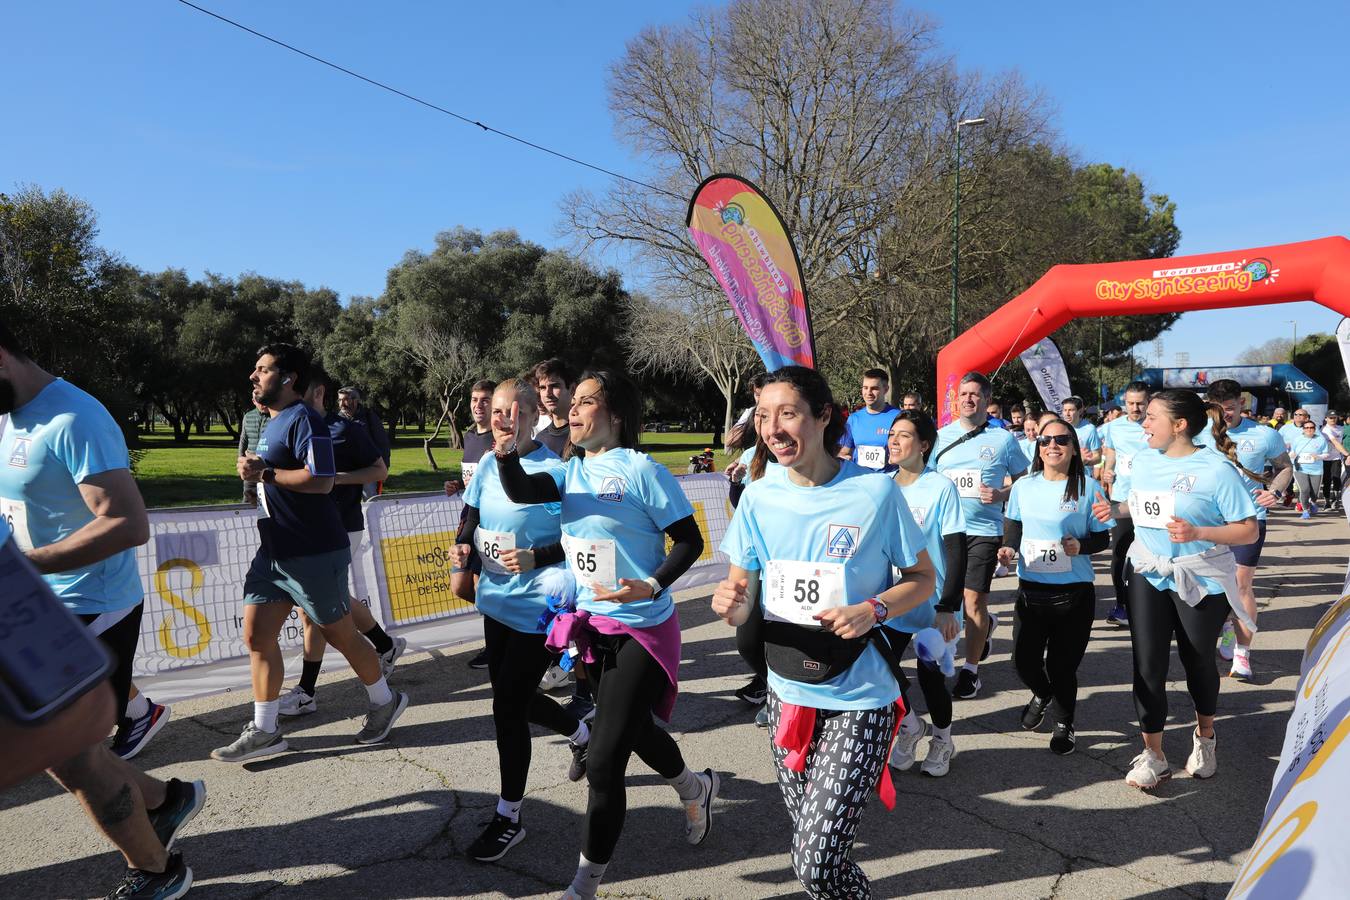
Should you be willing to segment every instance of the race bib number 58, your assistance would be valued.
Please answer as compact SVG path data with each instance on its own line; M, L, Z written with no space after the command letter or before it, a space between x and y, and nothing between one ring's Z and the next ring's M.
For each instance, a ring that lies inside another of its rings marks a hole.
M788 622L801 625L820 626L813 617L827 609L846 605L844 569L843 564L774 560L767 564L765 574L764 604L766 620Z

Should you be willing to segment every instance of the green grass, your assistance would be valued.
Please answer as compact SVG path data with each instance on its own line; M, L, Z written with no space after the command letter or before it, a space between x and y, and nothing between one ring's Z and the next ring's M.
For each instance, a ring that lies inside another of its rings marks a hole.
M195 435L185 444L174 444L170 431L162 430L141 438L141 447L145 452L137 470L137 480L148 507L162 507L238 503L241 499L241 484L235 473L237 443L221 427L201 436ZM433 450L440 471L432 470L422 446L426 432L400 430L392 454L391 475L385 486L387 492L420 492L440 490L446 479L458 476L462 452L448 449L443 440ZM645 450L676 474L686 473L690 456L709 446L710 433L648 433L643 436Z

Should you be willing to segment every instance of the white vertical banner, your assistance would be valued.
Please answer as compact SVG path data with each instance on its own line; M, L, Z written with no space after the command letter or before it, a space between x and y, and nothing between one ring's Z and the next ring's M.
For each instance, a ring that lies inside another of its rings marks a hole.
M1019 355L1038 391L1047 410L1059 414L1063 401L1072 395L1066 368L1058 346L1047 336L1042 339Z
M1335 333L1347 379L1350 383L1350 317L1343 317L1338 324ZM1350 469L1350 458L1346 458L1343 462L1342 483L1342 495L1344 494L1347 475L1346 469ZM1344 592L1350 592L1350 570L1348 570ZM1347 518L1350 519L1350 505L1343 505ZM1316 421L1324 421L1326 409L1322 409L1322 418ZM1346 436L1350 436L1349 429Z

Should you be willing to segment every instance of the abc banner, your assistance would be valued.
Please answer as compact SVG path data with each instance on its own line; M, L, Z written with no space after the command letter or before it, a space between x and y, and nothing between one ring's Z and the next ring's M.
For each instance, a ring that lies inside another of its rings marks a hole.
M1067 371L1060 352L1056 344L1049 337L1043 338L1031 347L1021 353L1020 357L1037 389L1046 410L1057 412L1061 410L1063 402L1071 393Z
M686 224L691 237L728 298L740 322L769 372L791 364L814 368L816 364L810 318L796 250L776 209L753 184L735 175L721 174L709 177L699 186L689 204Z
M1296 897L1345 897L1350 880L1350 855L1346 851L1346 835L1350 828L1350 815L1346 805L1350 795L1350 650L1350 593L1333 605L1313 631L1307 643L1293 709L1260 831L1229 895L1230 900Z

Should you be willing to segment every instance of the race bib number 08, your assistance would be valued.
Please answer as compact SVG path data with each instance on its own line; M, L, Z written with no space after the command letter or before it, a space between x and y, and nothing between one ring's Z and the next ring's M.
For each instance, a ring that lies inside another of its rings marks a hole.
M1137 526L1165 529L1171 521L1175 513L1175 494L1171 491L1130 491L1128 503L1132 518Z
M28 552L34 548L28 524L25 502L0 498L0 518L4 519L13 533L13 537L16 545L21 552Z
M1071 571L1072 560L1065 552L1061 541L1051 540L1023 539L1021 547L1021 555L1028 573L1059 574Z
M886 448L882 446L864 446L856 447L857 462L862 466L869 469L880 470L885 467L887 458Z
M843 564L773 560L766 565L763 601L766 620L820 627L814 616L828 609L847 605Z
M1128 455L1117 455L1115 469L1115 474L1119 476L1129 476L1132 470L1132 464L1133 454Z
M485 569L496 574L513 574L501 564L502 553L516 549L515 534L508 532L498 532L477 528L475 534L477 552Z
M578 538L563 533L562 542L568 563L580 585L598 584L607 589L615 589L617 584L615 542L610 539Z
M955 484L959 495L964 498L979 499L982 485L981 471L977 469L964 468L960 469L950 469L943 473Z

